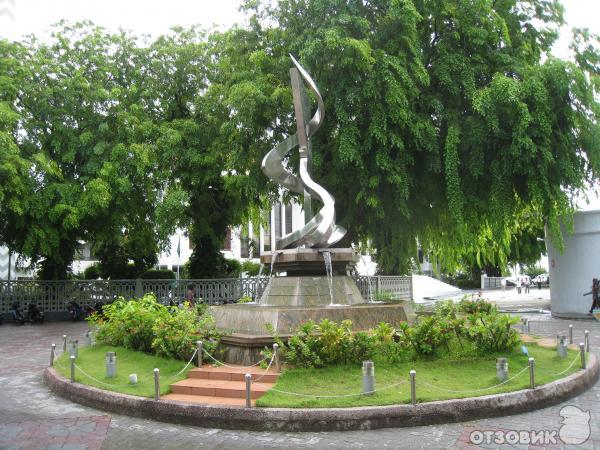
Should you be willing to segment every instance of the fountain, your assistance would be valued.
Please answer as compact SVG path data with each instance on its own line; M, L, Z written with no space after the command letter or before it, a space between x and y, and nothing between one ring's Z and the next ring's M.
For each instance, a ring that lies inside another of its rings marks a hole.
M412 318L412 310L409 302L385 303L374 305L370 297L366 303L350 273L356 268L358 256L352 248L331 248L345 236L346 230L335 223L335 201L330 193L311 178L310 172L312 148L311 139L324 120L324 103L315 83L301 65L292 57L294 66L290 72L297 128L297 132L274 147L263 159L262 170L271 179L291 191L303 196L305 225L281 237L277 242L275 251L261 255L261 263L271 268L269 282L257 304L240 304L211 307L218 328L234 332L224 337L225 361L246 364L257 361L260 350L274 341L267 329L273 329L281 338L291 334L301 323L311 320L318 322L326 318L339 322L346 319L352 320L354 330L362 330L374 327L380 322L398 323ZM283 163L284 159L297 146L299 150L299 166L297 175L289 171ZM317 100L317 111L310 117L309 103L304 81ZM321 208L313 215L313 199L321 203ZM321 292L330 292L327 299L322 298Z

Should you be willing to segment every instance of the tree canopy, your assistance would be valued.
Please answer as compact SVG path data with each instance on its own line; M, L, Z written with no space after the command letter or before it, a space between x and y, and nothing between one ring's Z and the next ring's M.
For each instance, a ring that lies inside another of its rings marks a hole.
M260 160L271 147L295 131L288 73L292 53L316 80L325 102L325 123L313 139L313 177L335 195L338 222L350 231L344 244L369 241L375 251L382 272L407 272L419 246L439 258L445 267L503 265L509 261L532 262L539 256L545 224L554 240L560 242L559 219L573 214L572 196L598 179L600 168L599 109L600 67L597 37L584 30L574 30L572 62L552 57L550 51L563 21L563 8L557 0L247 0L244 7L250 18L248 26L215 33L183 28L148 42L125 33L111 34L89 23L58 25L49 43L30 38L18 43L0 42L0 241L41 264L45 278L63 278L80 241L91 242L108 274L118 274L131 259L140 272L152 264L176 227L187 229L195 246L190 268L192 276L210 276L224 270L220 250L227 226L242 223L280 194L260 171Z

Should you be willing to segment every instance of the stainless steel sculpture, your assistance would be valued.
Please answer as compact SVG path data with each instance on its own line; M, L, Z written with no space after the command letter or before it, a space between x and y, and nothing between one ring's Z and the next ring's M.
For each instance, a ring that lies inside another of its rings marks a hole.
M310 175L311 161L311 147L310 140L322 124L324 117L324 103L314 81L299 63L290 55L295 67L291 68L290 72L297 128L297 132L280 143L265 156L262 162L262 171L266 176L288 189L304 196L304 204L305 224L302 228L283 236L277 243L278 250L303 246L321 248L329 247L339 241L346 233L345 229L335 224L335 202L333 196L313 180ZM295 147L299 147L299 177L285 168L284 159ZM302 79L303 78L317 99L317 110L311 119L307 95ZM312 212L312 200L313 196L324 204L315 216Z

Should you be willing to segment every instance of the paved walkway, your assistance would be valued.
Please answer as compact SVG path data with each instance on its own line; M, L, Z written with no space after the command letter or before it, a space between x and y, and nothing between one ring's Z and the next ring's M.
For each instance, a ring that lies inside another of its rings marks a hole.
M485 431L495 431L498 435L486 434L492 438L508 431L548 430L548 437L556 436L561 426L559 412L563 406L572 405L590 413L589 429L592 434L584 444L567 448L600 449L600 384L579 396L561 405L525 414L463 423L422 427L343 432L295 433L235 431L173 425L104 412L72 403L50 393L42 382L42 372L48 361L50 345L55 342L59 347L63 333L83 340L86 323L55 322L42 325L17 327L10 324L0 325L0 449L181 449L204 448L230 449L279 448L408 448L412 449L451 448L462 449L485 448L500 448L539 449L545 446L484 444L479 447L469 444L472 431L480 438ZM541 314L530 314L531 332L551 335L567 329L569 322L553 319ZM592 351L598 355L596 348L600 349L600 323L579 321L574 321L575 339L580 341L584 329L590 329ZM572 426L580 434L588 430L587 419ZM564 448L559 440L556 445L548 445L547 448ZM506 433L507 438L514 437L516 433Z

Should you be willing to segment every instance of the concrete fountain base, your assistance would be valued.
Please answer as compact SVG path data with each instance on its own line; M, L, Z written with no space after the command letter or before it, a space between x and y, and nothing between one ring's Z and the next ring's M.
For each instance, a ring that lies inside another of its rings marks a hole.
M404 321L412 321L414 315L410 301L376 304L366 303L334 307L326 306L263 306L255 304L239 304L210 307L218 328L227 333L222 340L225 362L246 365L252 364L261 359L260 351L267 347L271 347L274 341L267 329L267 324L271 325L277 334L285 341L297 328L301 324L311 320L317 323L326 318L339 323L344 320L351 320L355 331L367 330L376 327L379 322L384 322L395 324Z

